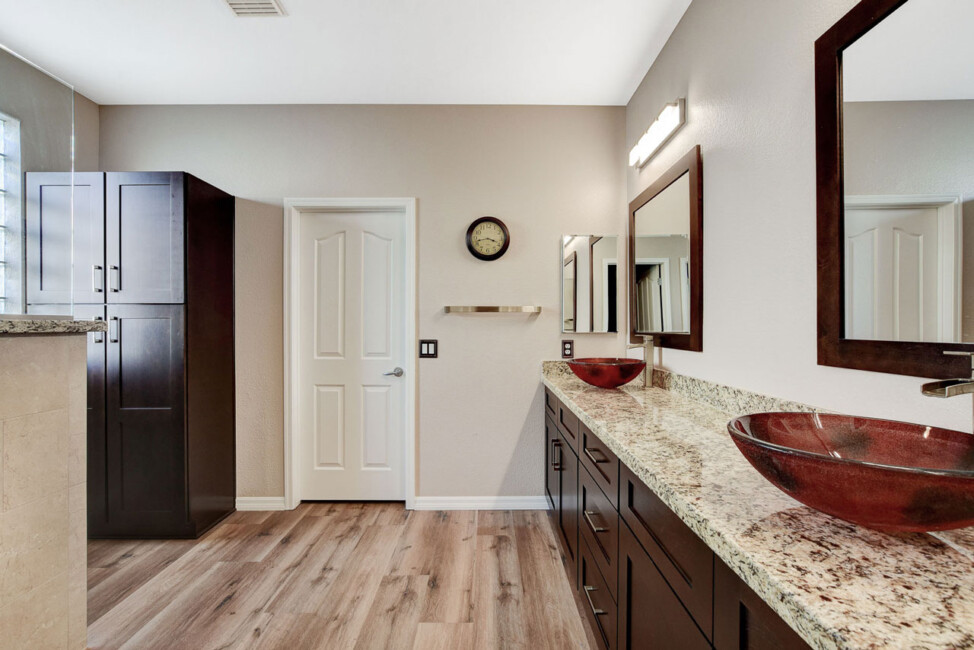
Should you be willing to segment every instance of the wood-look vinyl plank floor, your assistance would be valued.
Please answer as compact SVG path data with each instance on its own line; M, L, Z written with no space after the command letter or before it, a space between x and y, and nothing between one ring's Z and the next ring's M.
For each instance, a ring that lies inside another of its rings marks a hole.
M287 512L237 512L199 540L147 541L92 540L89 544L89 647L93 649L129 648L333 650L382 648L412 650L507 648L595 648L593 635L580 615L580 604L564 572L559 547L545 512L406 511L401 503L309 503Z

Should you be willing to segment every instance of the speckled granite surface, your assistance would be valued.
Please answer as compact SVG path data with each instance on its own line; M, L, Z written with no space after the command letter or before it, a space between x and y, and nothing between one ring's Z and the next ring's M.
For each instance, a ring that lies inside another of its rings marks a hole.
M0 335L77 334L84 334L90 332L103 332L107 330L107 322L101 321L54 319L0 319Z
M654 382L674 389L644 388L638 379L619 390L604 390L587 385L575 377L563 362L544 362L543 382L756 592L815 648L974 648L974 528L938 533L889 535L857 527L805 507L778 490L757 473L737 450L725 428L730 417L748 412L810 407L660 372Z

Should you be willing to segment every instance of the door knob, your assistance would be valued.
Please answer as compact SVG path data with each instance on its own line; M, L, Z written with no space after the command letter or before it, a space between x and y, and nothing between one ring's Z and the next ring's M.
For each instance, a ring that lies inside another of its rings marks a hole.
M402 377L404 374L403 368L397 367L393 371L382 374L384 376L389 376Z

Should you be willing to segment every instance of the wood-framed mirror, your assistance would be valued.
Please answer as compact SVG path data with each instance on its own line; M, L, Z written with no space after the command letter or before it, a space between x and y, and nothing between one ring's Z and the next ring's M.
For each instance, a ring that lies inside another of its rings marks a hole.
M632 344L641 342L643 336L652 335L656 346L692 351L702 351L703 290L703 205L702 162L699 144L679 160L629 204L629 337Z
M968 0L939 0L935 7L925 0L863 0L815 42L817 161L818 361L822 365L933 378L965 377L971 372L968 358L944 356L946 350L974 351L974 156L974 70L967 31L974 17L974 5Z

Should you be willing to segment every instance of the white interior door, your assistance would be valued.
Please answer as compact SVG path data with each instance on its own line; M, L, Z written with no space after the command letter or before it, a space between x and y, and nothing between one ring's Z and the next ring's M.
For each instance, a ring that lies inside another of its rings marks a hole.
M404 500L404 470L405 380L391 373L405 366L405 229L401 213L374 211L354 212L301 212L298 239L300 290L298 310L299 326L297 387L297 429L299 494L303 500Z
M850 338L910 341L939 341L941 336L940 281L941 274L938 209L934 207L923 206L879 209L847 207L845 215L846 259L846 336Z

